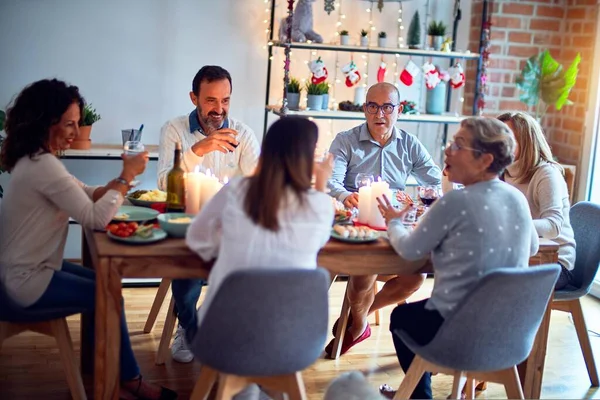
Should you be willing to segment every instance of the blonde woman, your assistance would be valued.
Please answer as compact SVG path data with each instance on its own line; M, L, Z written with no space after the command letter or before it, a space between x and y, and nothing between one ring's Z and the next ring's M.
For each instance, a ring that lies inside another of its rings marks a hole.
M526 196L538 235L559 243L559 263L562 267L561 274L554 289L561 289L570 284L573 278L572 272L575 261L575 244L574 235L569 218L570 203L563 168L553 160L552 152L541 127L535 118L523 112L508 112L500 115L498 119L506 123L514 133L517 144L515 151L515 161L507 169L504 175L504 180L518 189Z

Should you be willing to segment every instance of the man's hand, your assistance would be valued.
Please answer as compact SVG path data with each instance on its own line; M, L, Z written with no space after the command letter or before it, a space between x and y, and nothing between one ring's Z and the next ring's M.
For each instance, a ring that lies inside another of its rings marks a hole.
M225 153L236 150L235 149L240 143L234 138L239 134L235 130L228 128L223 128L212 133L202 140L194 144L191 149L197 156L201 157L211 152L218 151Z
M354 208L358 208L358 197L359 199L358 193L352 193L345 199L343 203L345 207L349 209Z

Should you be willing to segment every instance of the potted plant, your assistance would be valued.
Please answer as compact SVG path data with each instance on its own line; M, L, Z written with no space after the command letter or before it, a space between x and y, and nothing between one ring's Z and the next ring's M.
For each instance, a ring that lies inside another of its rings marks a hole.
M340 44L343 45L349 45L349 37L350 39L349 32L346 30L342 30L339 32L340 40Z
M421 49L421 29L419 12L417 10L411 20L408 31L407 36L407 44L410 49Z
M367 30L362 29L360 33L360 46L365 47L367 47L369 43L368 32Z
M386 47L387 36L386 32L382 31L383 32L379 32L378 37L378 47Z
M93 108L91 104L85 104L83 112L83 118L81 121L79 129L79 135L73 142L71 146L72 149L91 149L91 140L90 138L92 126L93 124L101 119L101 116L97 113L95 108Z
M323 97L321 92L322 90L319 84L310 83L308 80L306 84L307 100L307 108L310 110L321 110Z
M516 80L516 86L520 91L519 100L529 106L535 106L535 117L539 120L544 116L550 106L554 105L556 110L561 110L564 105L569 105L573 104L568 98L571 90L575 84L578 73L578 66L581 58L579 52L576 56L572 63L566 70L558 62L553 59L548 50L544 50L540 54L530 57L520 74Z
M323 83L319 83L319 90L322 96L322 104L321 109L326 110L330 109L329 108L329 84L326 82L321 82Z
M438 51L441 50L442 43L443 43L446 32L446 25L441 21L435 22L437 21L432 21L429 25L428 29L429 45L433 49Z
M301 92L300 83L296 78L291 78L287 86L287 92L286 97L288 104L288 108L292 110L298 110L299 108Z

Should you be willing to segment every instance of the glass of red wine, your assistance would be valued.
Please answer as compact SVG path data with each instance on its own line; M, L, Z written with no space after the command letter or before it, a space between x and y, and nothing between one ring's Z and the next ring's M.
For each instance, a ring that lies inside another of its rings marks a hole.
M430 207L440 196L440 188L437 186L420 186L418 192L419 197L421 201L425 207Z
M227 164L227 168L234 170L237 168L237 159L236 152L234 151L229 151L226 155ZM230 144L236 149L239 145L239 141L237 145L232 143Z

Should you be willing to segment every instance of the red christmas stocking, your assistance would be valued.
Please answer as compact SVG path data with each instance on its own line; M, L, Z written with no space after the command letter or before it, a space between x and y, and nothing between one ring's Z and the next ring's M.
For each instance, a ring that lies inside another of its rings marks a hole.
M407 86L411 86L413 83L414 79L419 73L419 67L411 60L409 60L401 73L399 78L402 83Z
M384 81L387 70L387 68L386 63L382 61L378 70L377 75L377 82L381 83L382 82Z

